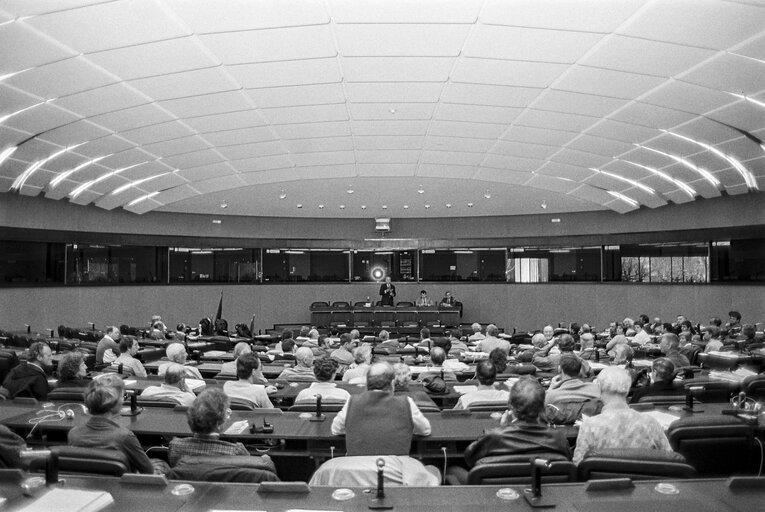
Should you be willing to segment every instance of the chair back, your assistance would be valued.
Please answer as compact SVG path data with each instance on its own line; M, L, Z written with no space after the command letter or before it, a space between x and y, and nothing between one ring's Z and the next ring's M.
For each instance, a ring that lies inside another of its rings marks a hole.
M120 476L129 471L130 465L126 455L119 450L83 447L63 446L55 446L50 448L58 457L58 468L61 473L78 474L89 474L109 476ZM31 459L29 469L37 471L45 469L46 459Z
M255 409L254 405L248 400L242 398L234 397L229 397L230 406L229 406L232 411L254 411Z
M472 412L504 412L508 407L507 399L503 401L480 401L474 402L468 405L467 409Z
M577 467L574 463L557 453L530 454L489 457L482 459L469 471L467 485L519 485L531 483L531 460L537 458L545 459L550 461L550 468L542 468L542 483L563 483L576 481L577 473Z
M272 468L259 457L245 456L187 456L182 457L166 476L170 479L198 481L221 482L258 483L272 481L279 481L278 476L274 473Z
M579 474L579 479L583 481L597 479L622 478L629 478L633 480L643 480L665 478L693 478L696 474L695 469L687 463L684 457L678 453L652 449L605 449L588 453L578 466Z
M179 405L178 402L173 401L168 399L161 399L143 398L139 395L136 402L138 406L142 407L157 408L163 408L172 409Z
M761 374L745 378L741 388L746 392L747 396L757 400L765 399L765 375Z
M49 401L64 402L84 402L84 388L69 388L63 387L61 388L57 388L53 390L48 394L47 398Z
M316 412L316 403L302 403L290 406L288 410L290 412ZM326 400L322 402L322 411L325 412L334 413L338 412L343 408L344 402L340 403L336 402L327 402Z

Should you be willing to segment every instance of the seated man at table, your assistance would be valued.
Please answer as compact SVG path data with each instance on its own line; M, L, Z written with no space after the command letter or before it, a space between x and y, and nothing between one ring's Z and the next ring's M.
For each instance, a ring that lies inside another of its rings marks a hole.
M52 365L52 351L46 342L33 342L27 350L27 361L11 369L6 378L0 391L6 398L29 397L39 400L46 399L50 389L48 384L47 375Z
M258 356L252 353L241 355L237 360L237 381L225 381L223 388L224 393L230 397L243 399L249 402L256 408L274 408L267 394L270 388L276 389L272 386L268 386L268 388L261 384L255 384L255 380L258 375L257 371L260 367L260 362Z
M223 426L230 417L231 413L229 399L220 389L212 388L202 392L187 411L187 422L194 436L185 438L176 437L169 442L169 461L171 466L175 466L183 456L250 456L249 450L240 442L233 443L221 440L220 436ZM275 473L275 467L269 455L262 455L251 458L253 462L260 461L263 468Z
M120 339L119 348L120 354L110 366L117 367L122 366L122 373L129 375L133 375L137 377L146 378L148 374L140 361L134 357L138 352L140 348L137 340L130 336L124 336Z
M283 343L287 340L290 340L294 345L293 334L291 330L285 329L281 334L280 341L276 343L273 349L268 350L267 354L283 354L285 351L283 347Z
M598 399L600 395L600 389L596 383L582 379L580 374L582 361L572 353L563 353L560 357L559 370L559 374L552 379L545 398L545 404L553 404L561 402L581 401Z
M420 382L429 377L437 376L442 378L446 381L455 382L458 380L454 372L450 369L445 367L444 363L446 360L446 353L444 349L437 346L430 351L430 364L425 371L420 374L417 380Z
M333 435L345 435L348 456L365 455L409 455L411 448L412 435L428 436L431 432L431 425L410 397L394 395L394 381L395 373L393 367L387 363L374 363L369 369L367 376L367 391L357 395L352 395L332 422L331 431Z
M242 355L253 352L249 343L245 342L238 342L235 346L233 350L233 354L234 360L232 361L224 362L221 366L220 374L231 375L236 375L236 367L237 359Z
M187 354L186 347L181 343L174 342L168 345L166 349L166 354L170 362L161 364L158 369L158 374L161 378L169 366L174 363L183 366L185 372L187 377L190 378L202 380L201 374L197 368L192 366L186 366Z
M496 366L489 360L481 360L476 367L476 374L479 384L476 390L465 393L459 399L454 409L468 409L471 404L480 402L488 404L493 403L507 404L509 397L509 392L505 390L499 390L494 387L497 373Z
M330 353L330 358L337 362L340 368L346 368L355 362L352 352L353 348L353 341L349 333L343 333L340 337L340 347Z
M630 403L638 403L642 397L665 396L685 396L684 383L675 381L675 367L671 360L667 358L657 358L652 362L651 384L649 385L637 388L634 392Z
M687 357L683 355L679 352L680 342L679 338L676 334L668 333L661 336L660 349L665 357L672 361L676 369L682 367L690 366L690 363Z
M58 379L57 388L80 388L84 390L91 380L87 376L88 370L83 353L75 350L65 353L61 360L59 361L57 369Z
M96 350L96 364L111 363L116 359L119 353L119 347L118 342L122 336L119 327L113 326L107 327L107 332L102 339L98 342Z
M466 343L460 339L462 334L460 328L458 327L451 330L447 330L444 334L445 338L449 340L451 347L448 351L448 356L454 357L458 357L468 350L468 347Z
M476 322L471 325L472 334L468 337L468 341L473 342L477 342L486 338L481 332L482 328L481 324Z
M423 388L415 389L410 389L410 385L413 381L410 367L403 363L397 363L393 365L395 375L394 378L394 394L407 396L412 398L419 407L427 406L433 408L438 407L429 394Z
M307 388L300 391L295 399L295 404L310 404L316 402L316 395L321 395L323 402L344 403L349 398L350 394L344 389L338 388L334 380L338 370L338 365L336 361L328 357L314 360L313 367L313 371L318 382L314 382Z
M295 359L296 363L294 367L284 369L276 379L285 380L291 382L315 382L316 380L313 370L314 355L311 349L307 347L299 347L295 353Z
M172 362L165 372L164 378L164 382L157 386L148 386L141 394L141 398L149 400L170 401L174 402L180 405L188 407L195 401L195 395L187 387L185 382L186 374L182 365Z
M661 425L652 417L629 408L626 400L632 381L630 375L623 369L611 366L603 369L598 376L596 381L599 385L603 407L600 414L586 418L582 423L579 429L573 460L577 465L585 458L588 452L600 449L623 448L645 448L671 451L670 445Z
M354 384L364 384L368 370L370 366L372 355L372 348L368 345L363 345L353 349L354 362L345 372L342 377L343 382L348 382Z
M721 330L719 326L711 325L706 327L703 339L706 343L704 349L704 353L708 353L716 351L720 351L723 347L723 343L721 335Z
M84 425L73 427L68 434L69 445L82 447L114 449L122 452L127 458L130 464L130 470L149 474L155 473L155 466L143 450L135 434L127 428L120 425L120 412L123 403L124 385L122 378L115 374L104 374L91 382L85 392L84 402L91 416ZM157 465L159 473L162 465Z
M567 439L561 430L552 429L540 421L539 417L544 407L545 392L541 385L533 378L523 377L514 384L511 390L509 402L509 409L502 418L500 429L492 430L469 445L464 454L467 465L472 468L483 458L511 455L539 455L559 454L563 457L570 458L570 449ZM467 471L463 468L449 468L448 473L452 474L463 484L467 482Z
M489 324L486 328L486 337L482 340L478 341L477 346L477 350L481 352L489 353L496 348L501 348L509 353L511 350L511 344L505 339L498 338L499 330L497 326L493 324Z

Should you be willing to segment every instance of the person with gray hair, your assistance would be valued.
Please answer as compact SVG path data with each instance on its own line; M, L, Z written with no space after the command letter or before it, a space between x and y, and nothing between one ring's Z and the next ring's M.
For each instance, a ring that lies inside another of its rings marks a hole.
M430 436L431 428L430 423L421 412L412 398L394 394L395 370L390 364L384 362L371 365L367 375L367 391L356 395L352 395L332 422L331 431L333 435L346 435L347 456L366 455L409 455L411 448L412 435Z
M175 402L179 405L188 407L195 401L195 395L187 387L185 382L186 374L182 365L175 363L171 363L166 369L164 377L164 382L157 386L148 386L141 394L142 399L166 401L171 401Z
M500 348L509 353L511 350L511 344L507 340L498 338L499 330L495 324L489 324L486 328L486 337L477 343L477 350L481 352L490 353L496 348Z
M468 337L468 341L475 342L485 339L485 335L481 333L482 328L481 324L476 322L471 325L471 328L473 333Z
M199 370L195 367L186 365L187 357L187 351L185 346L182 343L174 342L166 346L166 354L169 360L169 362L161 364L158 369L158 376L163 377L168 367L172 364L178 364L183 367L187 377L201 380L203 379Z
M251 345L247 342L238 342L235 346L233 350L233 354L234 360L223 363L221 366L220 374L232 375L236 375L236 361L241 355L252 352Z
M285 368L276 379L286 380L290 382L316 382L316 378L313 371L314 354L310 347L299 347L295 353L296 366L289 368Z
M672 361L676 368L690 366L690 363L687 357L679 352L680 342L679 337L673 333L667 333L661 336L660 349L664 356L665 357Z
M344 382L363 383L370 365L372 356L372 348L368 345L363 345L353 349L354 362L343 375L342 379Z
M251 403L254 407L261 408L274 408L267 394L269 391L277 391L273 386L266 387L260 384L255 384L255 378L260 367L260 362L258 356L252 353L248 353L239 357L237 361L237 381L225 381L223 389L227 396L243 399Z
M600 414L586 418L580 426L573 458L573 462L578 464L587 456L588 452L600 449L623 448L644 448L671 451L670 445L661 425L652 417L629 408L626 399L632 383L632 378L626 370L612 366L602 369L596 380L599 386L603 407Z

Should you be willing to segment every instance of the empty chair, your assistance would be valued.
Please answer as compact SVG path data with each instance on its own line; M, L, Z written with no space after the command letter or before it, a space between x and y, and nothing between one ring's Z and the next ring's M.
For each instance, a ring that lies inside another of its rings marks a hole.
M737 384L724 381L711 381L695 383L693 378L685 382L686 393L690 392L695 400L704 403L725 403L729 402L732 396L737 391Z
M242 456L192 456L186 455L179 460L166 476L172 480L183 480L217 482L259 483L269 481L279 481L278 475L265 467L258 457Z
M51 401L60 402L84 402L84 388L73 388L56 388L49 393L47 399Z
M58 456L58 468L60 472L74 474L89 474L111 476L120 476L129 471L130 464L125 454L119 450L82 447L64 446L54 446L49 449ZM35 458L30 462L30 470L44 470L46 463L45 458Z
M630 478L634 480L641 480L665 478L693 478L696 474L696 470L679 453L650 449L604 449L588 453L578 466L580 480L619 478Z
M326 328L330 326L331 320L331 314L332 310L330 306L327 302L315 302L310 305L311 317L311 324L319 328Z
M761 374L746 378L742 384L742 390L746 392L747 396L757 400L765 399L765 375Z
M576 481L577 473L577 468L575 464L561 455L556 453L538 454L509 455L489 457L477 464L468 472L466 485L519 485L531 483L531 460L538 458L550 461L550 467L541 469L542 483L562 483ZM447 482L453 485L458 485L459 481L447 473Z

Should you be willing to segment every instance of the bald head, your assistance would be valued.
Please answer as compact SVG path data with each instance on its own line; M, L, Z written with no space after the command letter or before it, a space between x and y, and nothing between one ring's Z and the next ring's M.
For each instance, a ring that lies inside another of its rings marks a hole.
M371 365L367 374L367 390L393 390L392 384L395 377L395 370L388 362L379 362Z
M177 387L181 387L185 379L185 371L183 366L176 363L172 363L167 367L164 380L165 384L172 385Z
M446 353L443 348L439 347L435 347L430 351L430 355L431 361L435 366L442 366L446 358Z
M312 367L314 359L314 355L310 347L299 347L295 353L296 362L300 365L308 367Z

